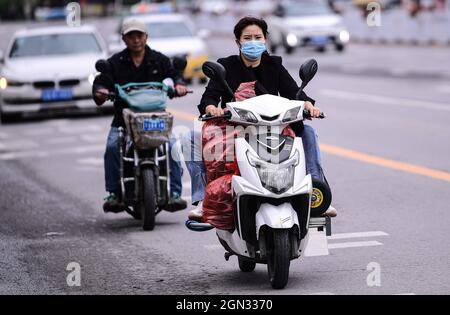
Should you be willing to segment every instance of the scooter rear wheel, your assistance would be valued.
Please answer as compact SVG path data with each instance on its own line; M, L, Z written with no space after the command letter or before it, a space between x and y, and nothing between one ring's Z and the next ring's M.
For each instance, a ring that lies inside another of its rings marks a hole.
M311 216L316 217L321 216L329 207L331 203L332 198L332 194L330 189L328 185L324 182L313 178L313 187L311 205Z

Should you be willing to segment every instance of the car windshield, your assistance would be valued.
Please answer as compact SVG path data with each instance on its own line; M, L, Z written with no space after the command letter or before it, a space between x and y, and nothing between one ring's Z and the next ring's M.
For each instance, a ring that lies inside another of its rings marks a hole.
M10 58L56 55L68 55L90 53L101 53L101 48L93 34L79 33L74 33L72 34L53 34L45 35L20 37L15 40L10 53Z
M331 11L328 6L324 3L316 2L300 2L296 4L292 4L289 6L285 7L285 10L286 16L300 16L321 15L329 14L332 12Z
M148 23L147 26L149 34L149 39L156 38L182 37L192 37L193 35L191 31L184 22L154 22L152 23Z

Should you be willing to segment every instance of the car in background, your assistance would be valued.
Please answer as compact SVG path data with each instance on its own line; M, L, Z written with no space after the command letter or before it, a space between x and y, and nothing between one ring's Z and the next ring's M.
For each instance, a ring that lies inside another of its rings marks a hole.
M196 33L194 25L188 17L182 14L149 14L147 15L135 15L124 18L119 24L118 33L113 40L109 47L110 52L118 52L126 47L122 40L120 34L121 24L127 19L138 19L147 25L148 33L148 44L151 48L164 54L170 58L177 57L186 57L187 61L187 65L183 75L188 83L194 80L198 80L204 83L207 79L201 69L204 62L208 60L208 55L206 45L202 39L209 35L207 30Z
M224 14L230 11L233 5L230 0L196 0L193 5L193 10L195 13L199 13L208 14L219 16Z
M273 12L276 6L275 1L265 0L249 0L245 1L240 1L236 3L234 12L236 16L247 16L247 15L259 17L264 18L269 15Z
M13 36L6 53L0 58L1 69L0 76L0 117L2 121L18 118L22 116L32 116L45 113L96 112L106 110L96 106L92 99L92 84L96 75L95 62L108 56L107 49L96 29L90 26L75 27L61 26L52 26L18 31Z
M350 38L350 34L345 27L341 16L333 12L325 0L307 0L295 1L291 0L281 2L274 11L274 15L267 19L270 26L269 45L274 53L278 47L283 47L288 54L292 53L296 47L303 46L313 46L320 51L325 51L327 46L333 45L338 52L343 51Z
M68 11L67 11L66 7L37 7L34 11L34 18L38 21L45 21L62 20L66 19Z

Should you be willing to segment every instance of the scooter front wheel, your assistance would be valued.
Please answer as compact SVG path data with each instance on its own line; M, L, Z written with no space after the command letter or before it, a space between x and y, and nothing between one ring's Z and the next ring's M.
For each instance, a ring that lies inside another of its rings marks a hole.
M238 258L239 267L242 272L250 272L254 271L255 267L256 267L256 263L251 261L245 260L241 258Z
M143 230L148 231L153 230L155 225L156 207L155 189L154 180L154 174L152 168L143 168L141 171L141 190L142 194L141 215L143 223Z
M283 289L287 285L289 277L290 259L291 251L289 237L289 230L273 229L272 233L268 233L268 244L269 246L267 255L267 259L268 271L270 279L271 286L275 289Z

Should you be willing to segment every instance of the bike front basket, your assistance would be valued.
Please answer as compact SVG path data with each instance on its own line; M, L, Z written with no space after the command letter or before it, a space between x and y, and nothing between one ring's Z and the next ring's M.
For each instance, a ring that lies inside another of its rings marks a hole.
M116 84L116 89L121 99L122 99L128 104L131 109L138 111L163 111L166 109L167 95L168 88L165 84L157 82L146 82L144 83L131 83L124 85L120 85Z

